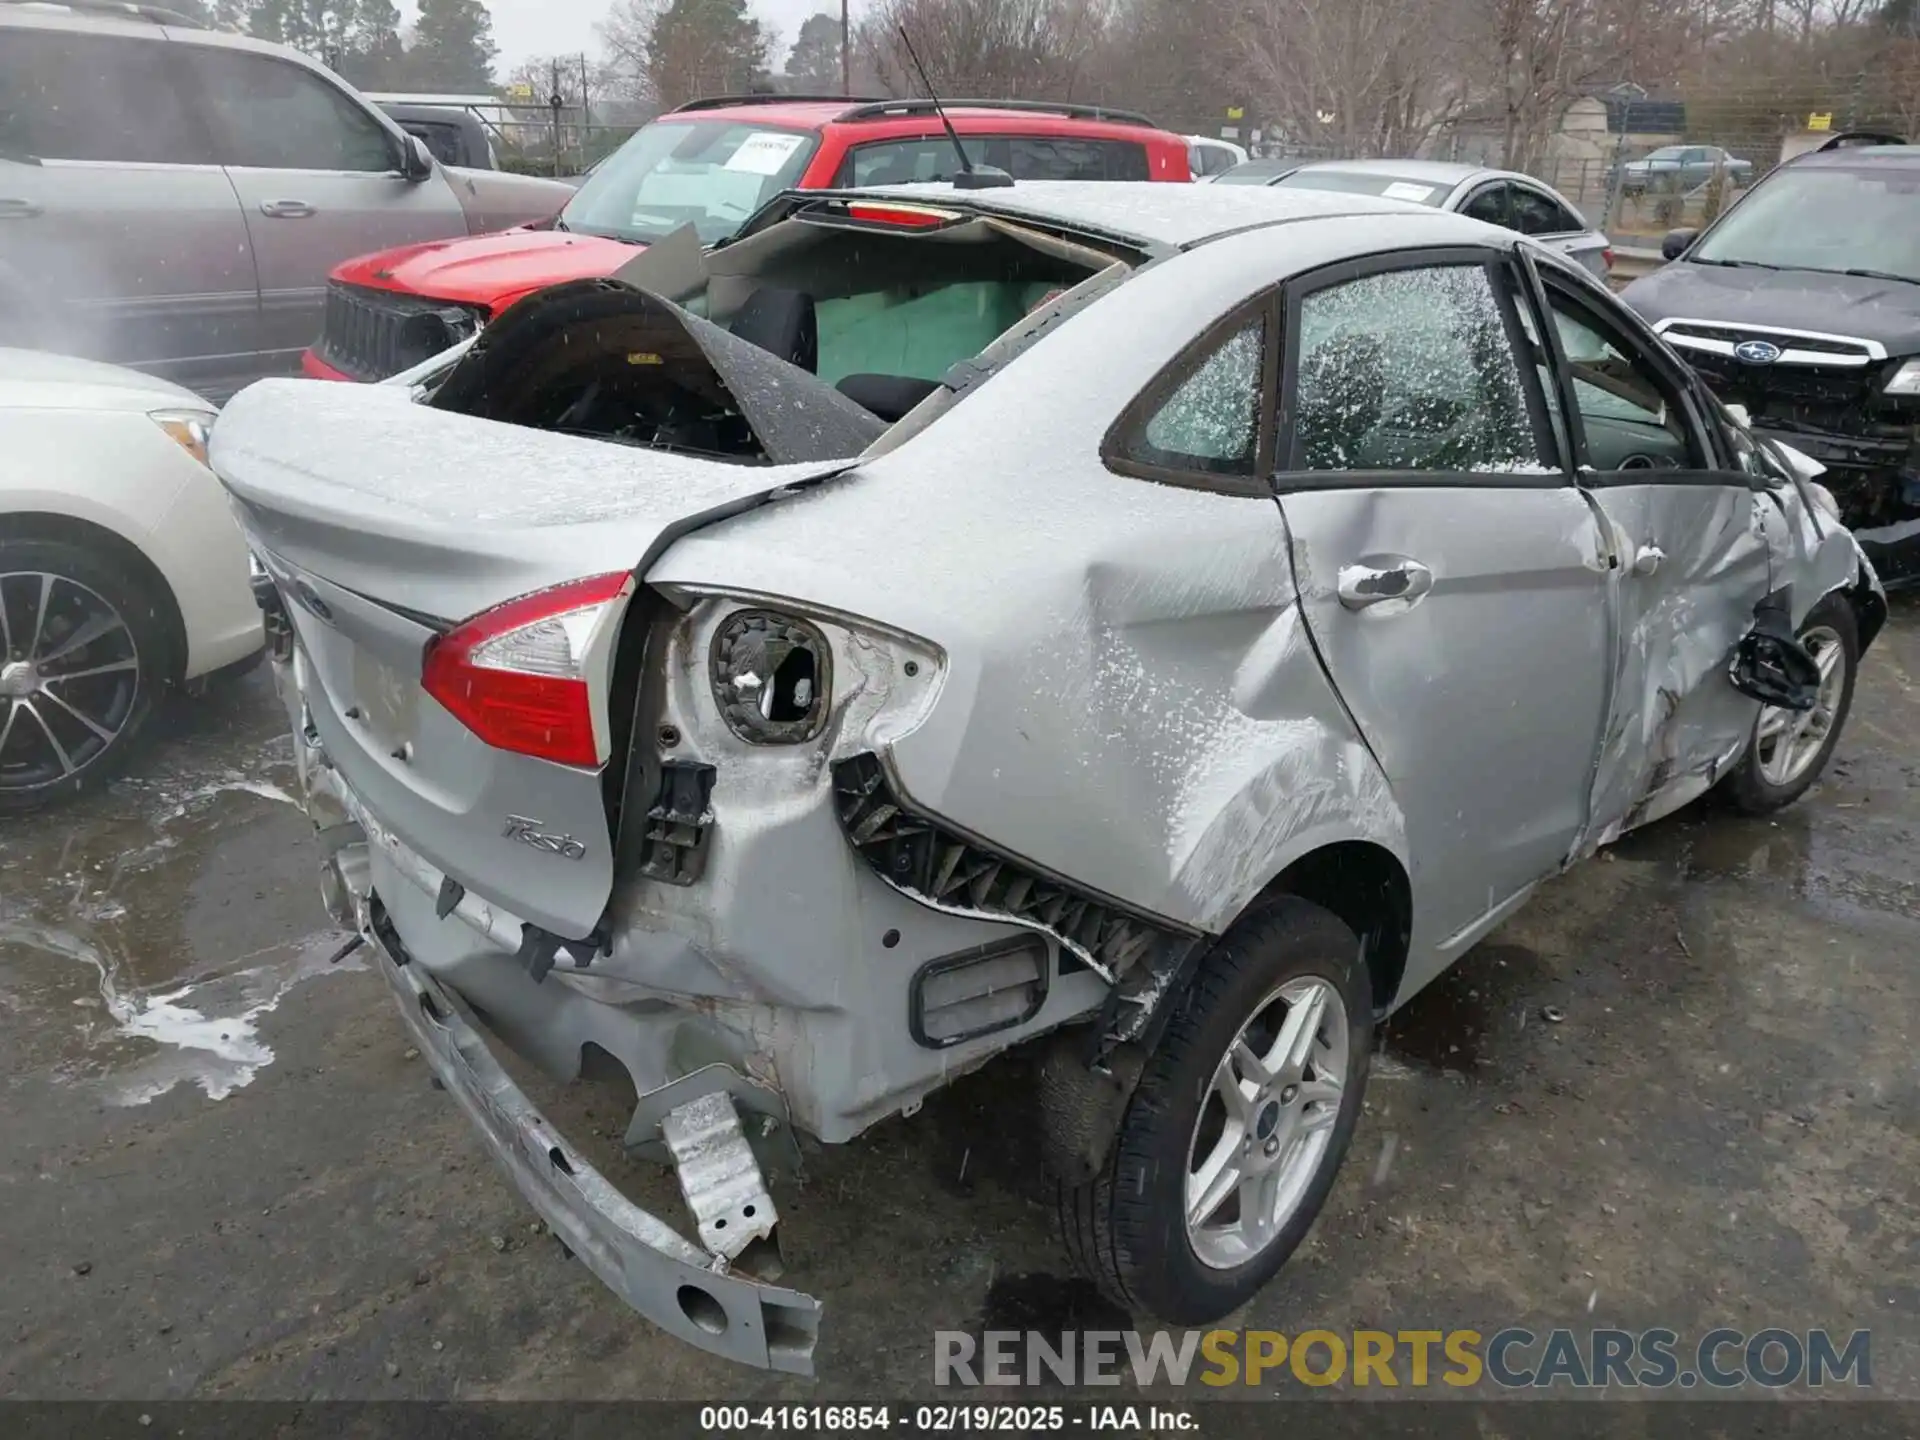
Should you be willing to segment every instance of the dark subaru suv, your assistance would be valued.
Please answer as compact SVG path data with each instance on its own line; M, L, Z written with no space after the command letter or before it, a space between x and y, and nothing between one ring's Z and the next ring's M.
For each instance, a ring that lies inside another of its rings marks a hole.
M1920 584L1920 148L1880 136L1845 135L1775 170L1703 234L1683 229L1667 235L1663 250L1671 263L1627 288L1622 297L1688 358L1724 402L1745 407L1754 424L1822 463L1844 517L1888 586Z

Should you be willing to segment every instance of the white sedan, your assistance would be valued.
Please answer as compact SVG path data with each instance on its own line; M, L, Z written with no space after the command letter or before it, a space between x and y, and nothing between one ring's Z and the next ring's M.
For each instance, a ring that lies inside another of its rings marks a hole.
M249 586L247 551L221 488L205 465L206 439L216 411L205 400L171 383L118 367L28 351L0 349L0 814L24 812L96 788L120 768L164 691L249 660L262 647L261 619Z

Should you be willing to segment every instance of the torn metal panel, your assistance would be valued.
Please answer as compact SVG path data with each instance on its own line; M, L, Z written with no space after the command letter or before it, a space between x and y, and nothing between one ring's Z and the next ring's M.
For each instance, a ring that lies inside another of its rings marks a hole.
M431 397L431 406L522 426L589 435L653 449L675 450L745 463L804 464L854 457L884 430L883 423L812 374L658 296L608 278L554 285L515 304L487 329Z
M710 1092L676 1107L661 1120L661 1135L673 1159L681 1189L702 1240L710 1251L731 1261L749 1246L772 1235L779 1216L730 1095L723 1089Z
M1572 853L1585 854L1707 789L1744 748L1758 715L1758 703L1733 688L1728 669L1761 601L1785 578L1793 551L1787 517L1770 494L1738 484L1655 483L1611 486L1589 492L1611 532L1610 543L1619 562L1614 589L1619 628L1615 648L1619 679L1593 776L1589 826Z

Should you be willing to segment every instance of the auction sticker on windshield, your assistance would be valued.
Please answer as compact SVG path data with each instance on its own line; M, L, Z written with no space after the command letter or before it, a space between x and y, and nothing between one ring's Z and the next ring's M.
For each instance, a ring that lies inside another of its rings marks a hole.
M1429 201L1434 192L1433 187L1406 182L1397 181L1387 185L1382 192L1384 198L1392 198L1423 203Z
M725 169L763 175L777 174L804 141L804 136L778 132L755 132L744 140L725 164Z

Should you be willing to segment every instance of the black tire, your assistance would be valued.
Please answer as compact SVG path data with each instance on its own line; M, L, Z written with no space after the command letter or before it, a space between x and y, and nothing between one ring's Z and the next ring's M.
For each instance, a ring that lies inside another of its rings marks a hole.
M1274 1277L1307 1233L1331 1190L1361 1111L1373 1034L1371 988L1356 936L1339 919L1314 904L1282 896L1251 910L1208 954L1142 1073L1102 1173L1084 1185L1060 1186L1056 1213L1065 1246L1075 1267L1118 1305L1178 1325L1210 1324L1240 1307ZM1250 1018L1284 983L1309 977L1327 982L1345 1005L1347 1053L1338 1110L1327 1145L1290 1216L1256 1254L1237 1266L1214 1268L1198 1256L1186 1225L1186 1189L1198 1123L1210 1102L1213 1072Z
M9 607L10 646L0 653L0 668L22 661L33 637L12 632L41 629L38 657L51 657L104 602L121 624L54 662L61 672L99 669L101 673L59 683L58 694L88 719L83 720L41 691L27 696L28 706L6 689L7 668L0 669L0 728L7 732L0 749L0 815L36 811L98 789L119 772L136 749L159 696L175 674L173 604L120 559L71 541L35 538L0 538L0 604ZM40 576L55 576L43 627L39 624Z
M1818 779L1830 759L1850 711L1860 660L1857 618L1845 597L1834 593L1822 599L1807 616L1798 633L1804 641L1811 635L1828 634L1836 637L1843 672L1838 679L1839 693L1826 708L1824 741L1808 763L1783 784L1769 778L1764 771L1762 728L1769 716L1765 710L1756 718L1754 735L1738 766L1723 779L1723 792L1731 804L1742 813L1758 816L1771 814L1797 801Z

